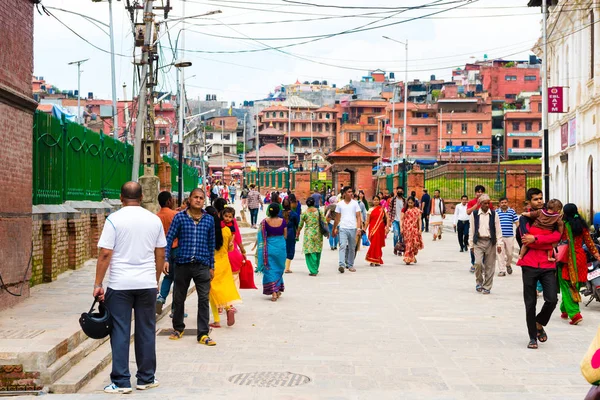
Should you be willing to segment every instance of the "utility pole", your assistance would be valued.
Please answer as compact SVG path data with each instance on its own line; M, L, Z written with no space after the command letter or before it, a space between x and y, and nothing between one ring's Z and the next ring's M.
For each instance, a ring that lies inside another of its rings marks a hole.
M548 9L547 4L547 0L542 0L542 11L543 15L542 32L543 47L542 68L542 110L543 148L543 176L544 198L547 202L550 198L550 190L549 192L550 180L549 153L549 141L548 118L548 58L547 15Z
M244 114L243 138L243 154L242 183L242 187L243 189L245 183L246 163L246 124L247 114Z
M82 64L90 59L83 59L85 60L74 61L67 64L70 65L77 64L78 84L77 105L77 121L80 125L82 123L81 114L82 116L80 105L81 94L80 90L80 86L81 68L81 64Z
M126 88L127 86L124 82L123 84L124 114L125 127L124 128L124 142L127 143L128 139L129 132L128 132L127 128L129 125L130 120L129 109L127 99L127 95Z
M257 183L258 190L260 193L260 147L259 126L258 110L255 104L254 109L255 109L256 127L256 144L257 142L256 151L256 164L257 178L258 176Z
M113 23L112 0L108 0L109 6L109 23L110 41L111 63L112 92L112 102L113 130L113 136L115 140L119 140L119 122L118 118L117 97L115 65L114 37Z
M132 181L139 181L139 170L141 158L141 153L142 137L144 133L147 111L147 87L149 67L149 55L152 44L152 29L154 21L153 6L153 0L146 0L144 8L144 18L145 28L144 45L142 53L142 66L140 90L138 98L138 106L136 123L134 141L134 151L132 171Z

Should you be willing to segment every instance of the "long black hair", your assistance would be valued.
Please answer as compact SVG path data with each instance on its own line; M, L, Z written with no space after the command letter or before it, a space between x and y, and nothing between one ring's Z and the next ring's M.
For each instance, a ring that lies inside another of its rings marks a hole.
M579 214L578 209L576 205L572 203L567 203L563 208L563 217L564 221L569 223L573 236L578 236L582 234L585 229L590 229L587 223Z
M221 227L221 219L218 212L216 208L212 206L208 206L206 209L206 212L213 217L215 226L215 250L220 250L224 242Z

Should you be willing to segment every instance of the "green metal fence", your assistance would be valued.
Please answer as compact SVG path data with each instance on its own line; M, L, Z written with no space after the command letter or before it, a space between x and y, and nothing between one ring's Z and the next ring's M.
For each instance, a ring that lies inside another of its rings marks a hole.
M120 189L123 183L131 179L133 147L105 135L94 132L78 124L59 119L41 112L36 112L34 117L33 138L33 204L60 204L68 200L86 200L99 201L104 198L119 199ZM198 185L198 174L196 169L184 164L184 190L189 192ZM177 187L177 177L179 166L177 160L169 157L162 158L171 165L171 180L175 191ZM144 167L140 167L141 175Z
M434 190L440 190L442 197L448 199L458 199L465 194L470 197L473 197L475 186L482 185L486 188L486 192L492 199L496 200L506 195L506 170L502 171L468 171L464 169L461 171L448 171L438 172L425 170L424 175L425 187L432 195Z
M535 188L542 189L542 176L541 172L533 172L525 170L526 182L526 189Z

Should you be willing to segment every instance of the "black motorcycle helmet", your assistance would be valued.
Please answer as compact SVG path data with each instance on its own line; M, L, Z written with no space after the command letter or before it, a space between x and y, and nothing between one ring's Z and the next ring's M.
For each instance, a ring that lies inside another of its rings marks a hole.
M109 310L105 307L104 302L99 302L96 297L89 312L81 314L79 321L81 327L84 333L89 337L95 339L100 339L104 338L110 334L112 330L112 319ZM98 312L93 312L96 304L99 303Z

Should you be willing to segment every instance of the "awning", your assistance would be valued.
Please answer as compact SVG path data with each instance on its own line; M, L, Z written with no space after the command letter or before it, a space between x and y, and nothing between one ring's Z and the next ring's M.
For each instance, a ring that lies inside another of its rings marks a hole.
M438 162L434 159L417 159L413 161L415 162L415 163L423 165L432 165Z
M232 175L238 175L242 174L242 171L239 169L233 169L230 171Z

